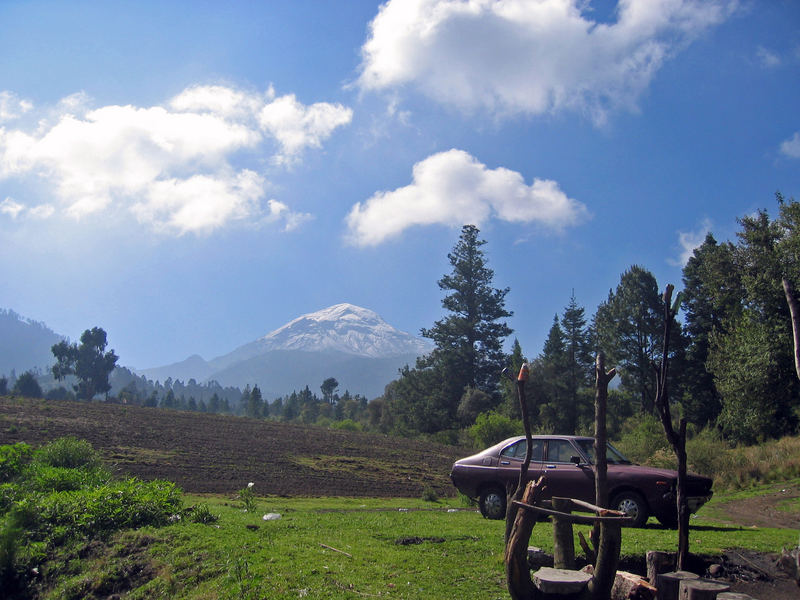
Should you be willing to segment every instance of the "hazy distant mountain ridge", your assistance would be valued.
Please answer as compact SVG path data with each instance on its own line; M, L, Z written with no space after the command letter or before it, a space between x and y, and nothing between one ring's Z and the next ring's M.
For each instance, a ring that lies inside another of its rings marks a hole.
M50 347L66 338L51 330L43 323L34 321L26 318L9 309L0 309L0 375L9 375L12 369L16 371L18 375L29 369L40 369L44 371L55 362Z

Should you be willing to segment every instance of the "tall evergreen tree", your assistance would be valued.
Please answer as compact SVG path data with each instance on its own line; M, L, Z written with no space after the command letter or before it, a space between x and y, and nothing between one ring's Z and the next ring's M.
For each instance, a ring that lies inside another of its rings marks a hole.
M565 374L566 366L565 336L557 315L555 315L541 354L532 366L539 394L539 403L540 423L544 431L552 433L559 433L570 434L574 433L574 410L568 403Z
M505 297L509 290L492 288L493 271L487 267L478 228L472 225L464 225L459 240L448 257L453 271L439 280L438 286L447 293L441 304L450 313L430 328L422 330L422 335L435 341L435 349L428 355L417 360L416 368L402 368L399 379L386 386L379 427L400 433L433 432L455 428L457 421L457 409L466 389L480 390L490 396L492 406L496 406L500 399L499 381L507 360L502 349L503 341L512 331L502 319L512 315L505 307Z
M685 389L681 402L684 416L691 422L703 426L715 420L721 409L721 399L712 374L707 367L711 335L723 335L726 331L726 323L732 323L741 313L745 294L734 259L735 249L731 243L718 244L710 232L702 244L694 250L683 270L682 306L685 313L685 329L688 339L685 374Z
M592 421L593 403L592 393L587 393L587 388L593 386L594 363L595 359L592 349L592 332L586 321L585 309L578 304L573 291L568 304L565 308L561 320L561 326L564 338L566 392L567 400L570 410L569 432L577 434L582 421Z
M502 349L503 340L513 332L502 319L513 316L505 307L505 297L509 289L499 289L492 287L493 271L487 267L482 246L487 243L479 238L479 229L473 225L464 225L459 240L447 257L454 270L438 281L439 288L448 292L441 304L450 314L437 322L429 329L422 329L422 335L434 341L436 348L433 353L434 359L445 363L451 377L458 381L458 398L453 399L456 403L467 386L496 394L501 370L505 365L506 357Z
M661 297L655 277L649 271L638 265L634 265L623 273L615 291L609 293L608 299L598 307L594 321L598 345L606 354L609 364L615 364L621 377L621 388L638 398L642 413L653 413L655 393L655 372L651 365L660 361L661 342L663 326L661 314ZM680 356L685 345L679 326L676 322L673 326L674 354ZM670 387L675 395L679 395L679 387L671 382ZM672 373L680 372L680 368L673 368ZM681 360L674 360L670 363L674 365Z

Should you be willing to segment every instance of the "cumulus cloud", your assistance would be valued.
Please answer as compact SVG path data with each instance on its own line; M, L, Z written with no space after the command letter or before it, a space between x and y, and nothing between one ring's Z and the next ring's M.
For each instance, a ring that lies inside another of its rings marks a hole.
M294 95L287 95L275 99L261 109L258 116L261 127L277 139L281 146L281 152L275 156L277 162L282 163L291 162L304 147L320 147L323 140L330 136L334 129L352 121L352 110L339 104L317 103L310 106L304 106L297 101Z
M360 246L374 246L396 236L409 227L436 224L458 226L468 223L479 225L491 217L510 222L537 223L555 229L577 224L588 217L588 211L583 204L568 197L555 181L536 179L528 186L520 173L503 168L490 169L465 151L452 149L431 156L414 165L411 184L394 190L377 192L363 203L354 205L347 217L348 239L352 244Z
M268 202L263 202L266 179L250 170L234 168L231 157L242 150L257 156L265 151L278 158L296 160L306 148L319 148L335 129L350 122L351 111L339 105L318 103L305 107L293 95L277 97L271 88L265 93L250 93L223 86L195 86L186 89L163 106L141 107L130 105L89 108L90 100L82 93L63 98L33 129L0 128L0 179L33 177L52 185L57 206L39 207L30 214L44 217L63 212L77 219L116 207L128 210L142 223L162 232L206 233L236 221L260 222L263 215L274 215ZM265 123L262 114L280 102L291 105L291 113L275 114ZM304 219L287 208L279 214L286 224L294 226ZM16 217L22 210L2 212Z
M678 259L668 259L667 262L672 265L682 267L686 265L688 261L693 255L695 249L702 245L707 235L711 229L711 222L705 219L697 230L688 232L678 232L678 243L680 250L680 254Z
M371 23L369 36L362 48L362 63L358 85L364 90L394 89L411 84L435 100L467 110L484 109L497 115L538 114L566 109L585 111L599 124L605 120L610 109L633 106L664 62L699 34L726 19L735 5L735 0L619 0L615 23L594 22L583 11L589 4L582 0L388 0Z
M786 156L790 158L800 158L800 132L795 132L793 136L789 139L784 141L781 145L780 150Z

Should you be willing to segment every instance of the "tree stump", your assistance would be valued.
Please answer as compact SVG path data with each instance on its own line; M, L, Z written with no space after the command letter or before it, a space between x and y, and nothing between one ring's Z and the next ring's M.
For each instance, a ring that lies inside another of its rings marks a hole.
M657 585L657 574L670 572L675 570L676 562L675 553L659 551L648 551L646 555L647 577L648 581L653 585Z
M533 583L538 591L546 596L564 597L568 598L572 597L576 597L583 593L592 577L591 574L580 571L543 567L533 574Z
M679 589L679 600L716 600L718 593L730 591L730 586L726 584L704 579L685 579L680 582Z
M736 592L722 592L717 595L717 600L756 600L747 594Z
M676 571L674 572L664 573L656 575L657 600L678 600L680 582L689 579L699 579L699 575L686 571Z
M611 593L611 600L654 600L658 590L644 578L635 574L623 571L617 571L614 584Z

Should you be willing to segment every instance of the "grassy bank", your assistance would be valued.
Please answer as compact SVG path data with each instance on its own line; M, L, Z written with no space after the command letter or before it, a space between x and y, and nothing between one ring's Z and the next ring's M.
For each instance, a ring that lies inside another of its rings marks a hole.
M485 520L456 501L432 502L405 499L379 500L332 498L256 498L249 512L238 498L187 496L187 504L207 507L216 520L205 524L186 519L161 528L148 527L118 533L104 542L82 540L60 549L42 572L37 584L43 598L97 598L127 591L130 599L158 598L199 599L230 598L324 598L391 597L408 599L507 598L503 568L503 522ZM714 556L733 546L769 553L797 543L798 530L758 528L726 524L707 518L728 500L722 496L703 509L697 519L692 519L691 548L694 553ZM678 533L652 525L641 530L624 530L622 556L643 559L646 550L675 550ZM540 522L535 528L530 543L552 551L552 525ZM263 520L269 513L280 514L279 520Z

